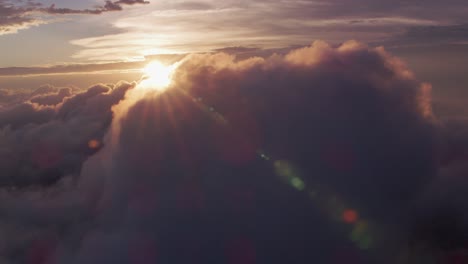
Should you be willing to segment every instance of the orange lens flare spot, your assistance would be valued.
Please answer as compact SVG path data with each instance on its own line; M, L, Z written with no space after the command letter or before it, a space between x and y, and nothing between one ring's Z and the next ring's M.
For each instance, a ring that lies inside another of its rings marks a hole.
M100 147L100 142L97 140L90 140L88 143L88 147L91 149L96 149Z
M355 210L349 209L344 211L342 217L343 217L343 221L347 223L355 223L358 219L358 214Z

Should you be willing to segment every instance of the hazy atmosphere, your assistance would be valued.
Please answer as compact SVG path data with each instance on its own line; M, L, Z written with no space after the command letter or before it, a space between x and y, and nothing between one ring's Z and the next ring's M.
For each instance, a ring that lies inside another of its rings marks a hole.
M468 111L468 3L464 0L389 1L379 0L279 0L240 1L118 0L0 0L0 264L99 264L208 263L245 264L322 263L455 264L468 263Z

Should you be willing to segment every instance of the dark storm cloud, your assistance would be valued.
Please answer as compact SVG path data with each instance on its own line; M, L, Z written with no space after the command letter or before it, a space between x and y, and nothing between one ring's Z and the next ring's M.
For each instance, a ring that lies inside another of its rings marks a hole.
M82 9L60 8L53 4L49 8L44 8L40 2L32 1L23 2L25 1L2 0L0 2L0 35L10 33L14 33L18 30L45 23L47 22L39 15L49 14L54 15L77 14L100 14L106 12L123 10L123 5L145 4L149 4L149 1L135 0L117 1L113 2L107 0L103 6L98 6L92 9Z
M50 206L47 199L30 201L20 195L12 196L7 192L0 206L0 214L14 224L43 230L37 238L23 238L23 246L15 248L17 255L7 254L9 260L16 260L37 247L32 241L53 241L45 251L45 257L58 263L135 263L139 261L179 263L339 263L344 259L358 263L391 263L413 248L404 248L407 239L441 241L424 215L436 215L438 210L431 201L461 201L445 194L438 196L429 191L445 173L438 173L438 167L452 147L445 141L460 141L464 132L443 132L431 110L430 86L418 81L399 59L391 56L382 48L371 48L356 42L348 42L335 48L323 42L316 42L310 46L264 58L259 57L241 60L225 53L192 55L183 59L174 74L172 87L164 92L146 90L143 83L128 91L124 100L120 101L129 84L116 88L98 85L81 94L67 95L60 104L53 104L69 91L44 87L25 102L2 109L0 120L10 123L1 135L5 159L3 171L8 171L9 186L21 187L24 183L57 186L54 182L67 174L82 171L75 186L54 198L62 204ZM367 243L370 251L360 250L348 238L353 228L340 221L342 210L354 207L362 221L358 233L363 228L373 236ZM53 153L49 157L40 159L51 171L38 169L24 160L35 150L29 142L46 142L36 148L39 153ZM94 137L105 145L84 163L84 159L95 153L85 146ZM456 211L452 216L442 213L449 221L436 225L445 228L453 221L464 223ZM232 53L250 52L250 49L235 47L225 50ZM69 164L55 157L79 155ZM283 178L292 174L296 181L293 189ZM434 243L433 250L445 250L447 246ZM451 182L439 190L454 188Z

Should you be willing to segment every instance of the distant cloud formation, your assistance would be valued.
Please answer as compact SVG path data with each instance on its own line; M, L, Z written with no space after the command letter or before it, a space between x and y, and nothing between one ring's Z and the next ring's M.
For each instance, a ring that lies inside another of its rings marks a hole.
M437 26L418 26L410 27L393 41L395 43L388 43L391 44L397 44L416 45L419 43L427 43L433 45L453 44L458 45L468 45L468 24L464 24L445 25Z
M0 68L0 76L23 76L40 75L59 74L82 73L87 73L106 72L130 70L139 71L151 60L157 60L167 64L171 64L183 58L186 54L161 54L159 55L147 56L144 61L117 62L105 63L73 64L69 64L38 67L14 67Z
M23 1L13 0L0 0L0 35L12 33L16 33L19 29L24 29L42 24L47 23L43 16L47 14L52 15L79 14L100 14L106 12L123 10L123 5L145 4L149 4L149 1L135 0L105 1L104 6L98 6L92 9L81 9L59 8L54 4L47 8L43 7L43 4L34 0Z
M0 168L2 172L0 183L1 188L24 188L53 185L64 176L71 176L78 172L82 162L90 155L98 150L98 148L89 148L88 143L93 140L102 141L102 137L107 129L112 118L111 107L122 99L126 91L135 84L121 83L116 85L97 85L82 93L78 93L69 88L57 88L50 86L43 86L28 94L4 94L0 104L4 107L0 113L1 139L2 146Z
M48 8L40 9L40 11L51 14L100 14L104 12L115 11L119 11L123 10L122 4L123 5L146 4L150 3L149 1L137 0L123 0L113 2L111 1L105 1L105 6L99 6L93 9L78 9L60 8L56 8L55 3Z
M136 4L147 4L151 3L149 1L139 0L120 0L113 3L118 4L131 5ZM105 2L109 2L111 1L107 1Z
M451 152L465 138L462 131L441 123L433 113L430 86L417 80L401 60L390 55L382 48L372 48L352 40L335 48L319 40L309 46L270 56L240 59L226 53L190 55L180 61L168 91L146 90L137 84L97 85L84 92L45 86L27 95L0 90L0 165L2 190L0 206L1 230L10 233L0 238L0 254L8 264L40 259L59 264L100 263L261 263L340 263L344 260L354 263L374 263L421 256L431 258L431 252L456 250L463 247L467 222L463 215L466 175L458 165L465 151ZM234 47L225 50L233 53L253 51ZM19 237L15 242L5 243L11 237Z
M12 2L8 0L0 0L0 35L17 32L18 30L41 24L44 22L40 20L28 15L29 14L39 7L35 2L29 1L24 5L20 6L17 6L13 3L17 3L17 1Z
M307 44L312 38L325 40L334 44L339 44L349 39L357 39L375 46L395 47L404 45L421 46L435 46L443 44L466 43L463 29L466 22L466 5L465 1L451 0L447 2L433 1L396 1L391 4L384 0L363 0L351 1L337 0L327 1L323 0L313 1L232 1L228 0L182 1L161 0L148 8L154 12L129 14L112 22L112 29L118 29L117 33L108 33L75 39L70 42L82 48L71 57L75 59L110 60L117 60L123 57L140 57L146 54L169 52L197 52L223 48L229 45L262 48L267 49ZM142 39L139 43L133 42L135 38ZM157 27L148 26L157 24Z

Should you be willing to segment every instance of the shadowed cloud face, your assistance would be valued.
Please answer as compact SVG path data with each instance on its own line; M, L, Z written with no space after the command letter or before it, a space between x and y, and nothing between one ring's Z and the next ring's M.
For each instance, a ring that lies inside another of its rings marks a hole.
M72 89L44 86L30 94L3 93L13 99L0 110L2 157L1 169L8 173L1 180L15 192L3 192L0 213L7 223L0 227L21 238L13 245L5 244L2 255L13 264L42 259L59 263L140 263L144 262L191 263L317 263L393 263L399 259L416 255L432 258L431 251L459 248L465 242L466 220L458 211L467 204L462 199L464 176L448 180L446 175L464 175L461 170L450 169L462 156L459 150L454 154L452 145L464 141L463 129L455 133L452 127L441 125L431 111L430 85L417 81L401 60L390 55L382 48L371 48L352 40L335 48L322 41L281 55L241 60L225 53L190 55L179 62L169 88L163 92L136 84L98 85L80 93ZM437 170L441 162L451 166L439 174ZM428 247L428 251L413 250Z
M22 240L21 253L38 250L59 263L134 263L140 258L173 263L304 263L312 260L330 264L347 257L358 263L370 263L390 258L407 236L405 228L412 204L436 173L436 147L429 86L417 81L401 62L381 49L373 49L356 42L348 42L335 49L321 41L311 46L295 50L285 55L236 61L233 56L222 53L211 55L192 55L182 60L176 71L170 88L163 93L137 87L128 91L129 83L113 87L98 85L79 95L69 90L46 87L26 102L7 106L0 118L6 138L23 138L40 143L15 146L15 141L5 141L8 151L17 153L19 163L6 162L9 186L51 185L58 189L54 203L45 199L29 203L21 200L33 194L25 190L16 201L7 197L0 208L3 216L44 235ZM75 185L64 185L68 175L81 174ZM8 258L18 262L22 258L5 248ZM36 241L50 241L46 249L36 248ZM103 133L112 119L107 135L103 138ZM72 208L76 212L70 216L65 213ZM81 166L84 159L93 155ZM48 208L39 213L38 208Z
M280 159L291 160L303 171L304 180L333 186L340 194L346 195L357 204L366 203L370 214L384 214L386 219L390 210L403 207L434 172L434 147L431 132L430 111L428 87L415 81L402 64L379 49L371 50L357 43L349 42L335 50L324 43L316 42L313 46L293 51L277 62L273 58L265 60L255 58L234 64L232 56L222 55L217 57L195 56L180 68L180 77L175 82L187 85L194 96L203 98L204 102L226 115L233 115L235 120L250 120L239 124L240 130L251 135L254 150L261 148Z

